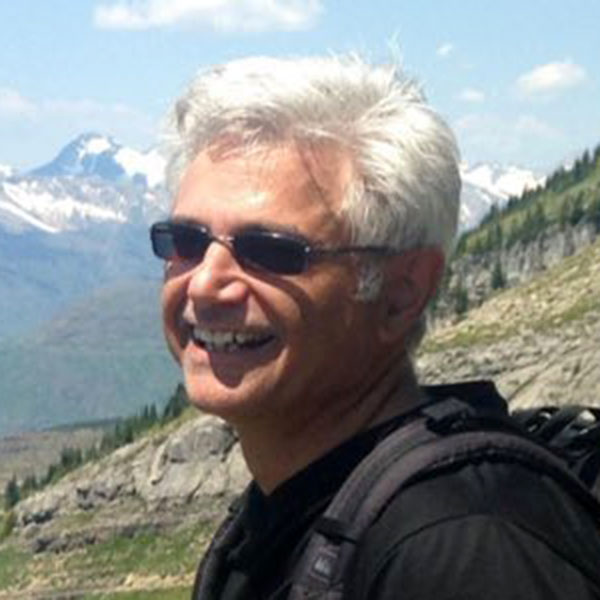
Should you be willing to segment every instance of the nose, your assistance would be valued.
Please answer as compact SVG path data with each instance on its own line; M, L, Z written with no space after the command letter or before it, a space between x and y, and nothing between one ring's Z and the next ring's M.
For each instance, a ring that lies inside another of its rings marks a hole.
M215 304L235 304L243 302L249 293L249 288L242 269L227 245L216 240L209 245L202 261L191 270L187 291L188 297L196 303L208 305Z

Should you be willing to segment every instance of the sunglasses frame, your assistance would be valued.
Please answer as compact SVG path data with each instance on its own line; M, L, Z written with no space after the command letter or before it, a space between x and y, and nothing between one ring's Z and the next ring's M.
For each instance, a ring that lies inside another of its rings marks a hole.
M302 273L310 268L311 264L317 261L336 256L355 253L368 253L383 256L396 255L398 251L388 246L379 246L375 245L327 247L312 244L303 237L291 233L257 229L245 230L233 235L214 235L207 226L200 224L167 220L154 223L150 228L150 236L154 254L159 258L166 261L172 261L178 258L175 253L169 256L160 251L158 239L159 234L169 234L171 238L171 244L175 252L176 245L174 241L177 228L188 233L195 232L200 236L205 236L207 244L200 256L178 257L182 260L193 260L201 262L211 243L218 243L228 248L236 260L242 267L282 275L294 275ZM268 265L244 256L244 252L239 249L239 242L252 236L275 241L279 240L288 245L288 251L293 246L297 252L295 265L288 268L273 268L273 264Z

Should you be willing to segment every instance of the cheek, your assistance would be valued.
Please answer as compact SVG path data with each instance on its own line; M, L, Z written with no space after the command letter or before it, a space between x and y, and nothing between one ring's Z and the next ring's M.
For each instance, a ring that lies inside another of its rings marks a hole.
M163 285L161 297L163 325L164 333L169 346L176 359L178 359L181 350L184 344L181 322L181 313L185 296L185 286L182 280L167 280Z
M297 303L299 333L304 339L306 344L321 356L325 348L335 348L342 344L347 344L361 308L353 298L350 283L341 278L341 280L324 282L328 285L316 286L312 293Z

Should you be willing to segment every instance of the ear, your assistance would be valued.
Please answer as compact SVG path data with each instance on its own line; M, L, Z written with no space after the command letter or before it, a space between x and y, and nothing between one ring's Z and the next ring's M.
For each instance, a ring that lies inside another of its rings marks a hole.
M380 307L381 313L379 332L380 340L385 343L396 343L403 339L412 328L435 293L442 276L444 265L444 258L440 249L433 247L424 247L410 250L390 259L384 268L385 274Z

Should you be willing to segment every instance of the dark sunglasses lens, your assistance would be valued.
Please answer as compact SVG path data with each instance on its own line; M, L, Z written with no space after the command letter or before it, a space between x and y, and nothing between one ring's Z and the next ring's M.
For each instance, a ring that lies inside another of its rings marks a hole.
M279 274L298 274L306 269L306 257L305 246L298 240L267 232L246 232L234 238L234 248L237 256L244 260L265 270Z
M202 259L210 242L208 233L200 229L184 225L169 223L171 224L161 224L155 225L152 229L152 239L153 249L156 255L163 259L168 260L180 259L189 260L197 260Z

